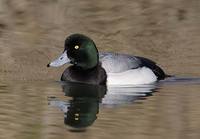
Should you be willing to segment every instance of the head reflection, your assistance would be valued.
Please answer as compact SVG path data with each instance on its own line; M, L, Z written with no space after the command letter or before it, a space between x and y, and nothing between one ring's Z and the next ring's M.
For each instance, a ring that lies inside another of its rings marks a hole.
M93 124L93 123L97 118L97 116L96 116L99 111L99 103L97 99L93 98L74 98L70 103L69 108L68 106L68 110L65 114L64 112L64 122L65 124L74 128L84 129L84 128L89 126Z

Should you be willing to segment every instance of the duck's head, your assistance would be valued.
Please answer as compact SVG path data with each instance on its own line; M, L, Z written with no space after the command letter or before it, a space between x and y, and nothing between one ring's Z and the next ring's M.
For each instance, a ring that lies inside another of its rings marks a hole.
M94 42L93 41L93 40L86 36L81 34L73 34L66 38L65 43L65 48L63 52L60 57L59 57L55 60L51 62L46 66L51 67L58 67L68 63L74 64L73 65L85 70L94 68L98 64L99 60L98 51Z

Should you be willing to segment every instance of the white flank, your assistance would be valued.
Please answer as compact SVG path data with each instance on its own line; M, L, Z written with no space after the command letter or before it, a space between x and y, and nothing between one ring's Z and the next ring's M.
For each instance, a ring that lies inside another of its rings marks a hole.
M116 73L107 73L107 85L117 85L124 86L131 85L148 84L152 83L158 80L157 79L156 75L151 71L152 70L146 67L141 67L143 68L132 69L124 72Z

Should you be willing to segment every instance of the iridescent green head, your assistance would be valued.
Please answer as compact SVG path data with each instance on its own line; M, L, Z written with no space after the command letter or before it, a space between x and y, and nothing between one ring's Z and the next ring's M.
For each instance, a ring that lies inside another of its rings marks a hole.
M65 50L67 53L68 58L69 58L71 63L80 68L84 70L91 69L97 66L99 61L98 51L94 42L93 41L93 40L86 36L81 34L73 34L66 38L65 43Z

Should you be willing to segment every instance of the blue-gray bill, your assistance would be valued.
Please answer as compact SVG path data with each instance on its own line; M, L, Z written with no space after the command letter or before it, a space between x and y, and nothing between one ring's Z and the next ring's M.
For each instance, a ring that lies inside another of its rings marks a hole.
M70 60L67 56L67 54L65 50L58 58L50 62L47 66L48 67L59 67L65 64L69 64L70 62Z

